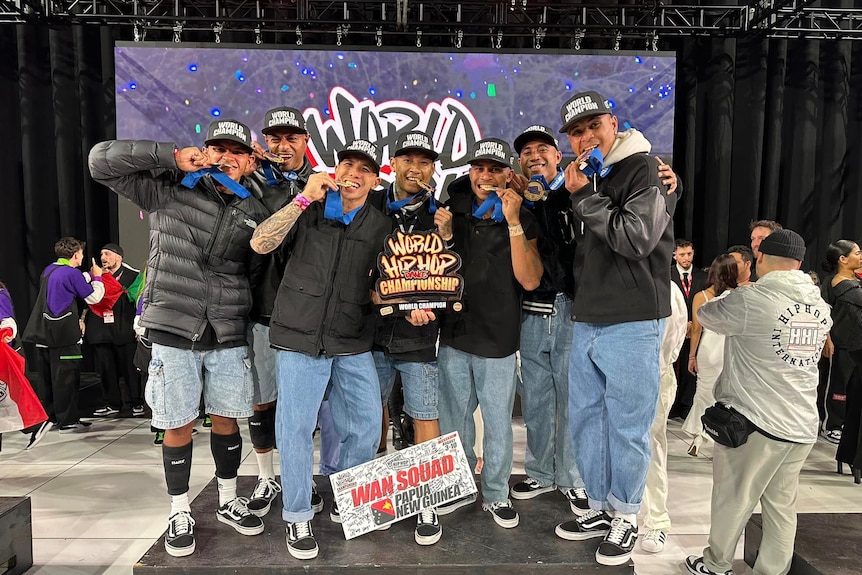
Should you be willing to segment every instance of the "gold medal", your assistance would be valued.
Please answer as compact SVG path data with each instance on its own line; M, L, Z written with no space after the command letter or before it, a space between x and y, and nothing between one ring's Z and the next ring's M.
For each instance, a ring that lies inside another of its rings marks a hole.
M280 156L267 151L263 151L262 155L264 159L269 161L280 165L284 162L284 158Z
M548 192L543 185L539 181L531 180L528 184L523 194L523 197L530 202L536 202L544 200L547 198Z

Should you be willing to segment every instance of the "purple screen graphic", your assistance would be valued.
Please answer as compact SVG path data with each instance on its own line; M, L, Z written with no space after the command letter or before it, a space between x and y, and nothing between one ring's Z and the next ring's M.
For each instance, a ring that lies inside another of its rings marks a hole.
M653 154L671 157L674 123L675 56L616 53L611 55L536 53L465 53L323 50L280 50L234 47L139 46L126 44L115 48L117 138L174 141L179 147L202 145L208 124L217 119L236 119L248 125L258 140L266 110L287 104L303 111L311 137L307 154L317 169L332 170L336 151L358 136L376 142L383 150L384 166L381 176L389 181L388 158L399 133L417 128L431 135L441 159L434 181L444 185L465 172L464 159L473 143L486 136L512 141L523 128L542 123L555 131L561 126L559 107L579 90L596 90L610 100L622 127L626 122L642 131L652 144ZM567 139L560 133L560 148L566 157L573 156Z

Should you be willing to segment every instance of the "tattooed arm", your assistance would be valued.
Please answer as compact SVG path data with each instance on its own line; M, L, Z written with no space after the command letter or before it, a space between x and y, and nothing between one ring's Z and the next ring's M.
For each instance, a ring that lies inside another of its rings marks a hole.
M266 254L272 252L282 244L303 212L301 208L295 203L291 202L257 226L250 243L253 250L260 254ZM315 173L309 179L301 195L305 197L309 202L321 201L329 189L338 189L327 173Z

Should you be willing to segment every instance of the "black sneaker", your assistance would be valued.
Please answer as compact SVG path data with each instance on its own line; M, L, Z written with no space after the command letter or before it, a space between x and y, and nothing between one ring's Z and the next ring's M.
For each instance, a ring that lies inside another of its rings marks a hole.
M536 479L528 478L527 479L516 484L510 490L510 494L512 498L520 500L531 499L541 494L554 491L556 488L555 484L544 485Z
M333 498L330 514L330 519L334 522L340 524L342 522L335 498Z
M47 433L53 426L53 422L46 420L37 426L31 434L30 440L24 450L29 450L36 446L44 437Z
M205 428L211 428L212 426L212 421L210 416L206 415L203 422L202 426Z
M474 493L439 506L435 509L438 515L447 515L462 507L463 507L475 504L477 497L475 493Z
M145 409L143 405L135 405L137 406L133 406L131 412L133 417L141 417L145 415Z
M685 561L686 569L693 575L735 575L732 569L728 570L723 573L711 571L710 569L706 567L703 557L695 556L689 556Z
M590 510L587 493L584 488L571 488L565 491L565 495L570 505L571 511L576 515L580 516L589 512Z
M313 534L311 521L304 521L306 522L287 523L286 534L287 547L290 555L297 559L304 560L312 559L318 556L319 549Z
M440 540L442 533L442 528L438 520L437 514L433 508L426 508L420 512L417 518L417 524L415 530L415 540L417 544L425 546L432 545Z
M629 561L637 539L637 527L620 517L617 517L612 520L610 528L596 551L596 559L599 564L611 566L623 565Z
M312 481L311 507L315 514L322 512L324 505L324 500L322 496L317 492L316 484Z
M165 432L163 431L158 431L155 433L155 437L153 443L155 445L162 445L164 441Z
M247 506L249 499L242 497L237 497L219 508L217 511L217 520L231 526L239 533L245 535L256 535L264 532L264 524L262 519L252 514L249 510Z
M555 534L559 537L566 540L579 541L599 537L604 537L610 528L612 519L606 512L602 511L590 510L589 512L572 520L559 524L555 529Z
M270 510L272 502L282 490L282 489L276 480L271 478L265 479L260 477L248 501L247 507L252 514L258 517L264 517Z
M165 548L167 553L174 557L182 557L190 555L195 551L195 547L194 528L195 522L189 511L182 511L172 515L169 519L168 528L165 535Z
M60 426L58 433L65 434L88 432L89 428L92 424L90 422L86 422L78 421L79 422L67 425Z
M490 512L495 522L502 527L509 529L517 527L519 523L519 516L512 506L511 501L502 502L497 502L487 505L483 505L483 509Z
M118 414L120 410L109 406L105 406L94 411L93 415L97 417L107 417Z

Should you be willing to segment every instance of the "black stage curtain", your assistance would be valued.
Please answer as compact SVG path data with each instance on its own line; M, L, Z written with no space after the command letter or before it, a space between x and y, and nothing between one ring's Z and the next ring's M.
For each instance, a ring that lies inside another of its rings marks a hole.
M862 208L858 195L862 162L862 42L836 41L689 38L678 44L677 108L674 165L687 189L676 216L677 236L693 239L703 266L733 243L748 243L750 219L773 218L801 233L809 246L804 268L811 269L822 259L827 243L841 237L856 238ZM113 89L113 40L130 36L127 30L89 25L0 25L0 124L7 133L0 141L0 156L7 175L0 184L3 200L0 216L3 238L0 279L10 287L20 324L24 324L37 294L39 273L53 258L52 245L59 237L70 234L88 242L87 256L95 256L103 243L118 240L116 197L90 180L85 163L91 145L115 133Z

